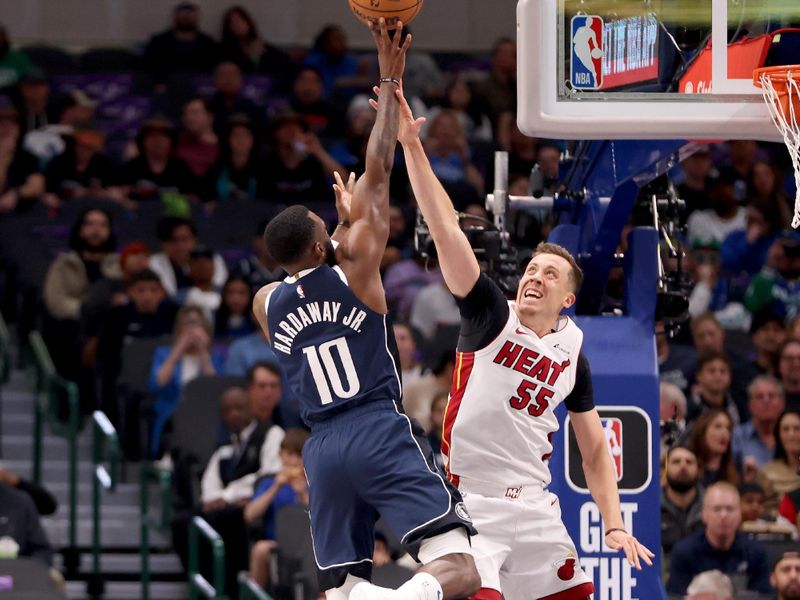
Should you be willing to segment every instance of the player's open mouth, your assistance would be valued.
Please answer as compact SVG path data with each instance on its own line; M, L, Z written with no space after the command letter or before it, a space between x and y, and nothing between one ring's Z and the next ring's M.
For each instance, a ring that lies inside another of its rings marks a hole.
M537 299L541 299L543 295L541 291L530 289L526 289L523 294L523 298L528 299L528 298Z

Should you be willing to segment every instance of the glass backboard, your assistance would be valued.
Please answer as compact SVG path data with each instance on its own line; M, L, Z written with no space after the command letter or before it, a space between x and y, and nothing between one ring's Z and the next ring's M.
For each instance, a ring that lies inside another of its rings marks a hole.
M765 65L800 64L800 0L520 0L518 4L518 119L521 130L530 135L572 139L757 139L778 141L781 137L771 120L760 91L752 82L754 69Z

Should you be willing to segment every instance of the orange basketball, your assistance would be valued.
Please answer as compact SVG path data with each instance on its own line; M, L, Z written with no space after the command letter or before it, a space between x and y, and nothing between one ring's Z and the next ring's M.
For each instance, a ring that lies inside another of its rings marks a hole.
M358 19L368 25L382 17L385 19L389 29L395 28L397 21L402 21L404 25L409 23L418 15L424 0L348 0L350 7Z

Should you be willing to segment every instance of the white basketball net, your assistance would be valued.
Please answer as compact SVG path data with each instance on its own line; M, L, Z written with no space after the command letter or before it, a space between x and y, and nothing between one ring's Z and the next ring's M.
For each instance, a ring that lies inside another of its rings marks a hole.
M790 70L786 75L786 92L788 96L787 109L789 114L784 114L784 107L779 94L773 84L769 73L762 73L760 77L763 96L768 108L773 122L781 133L792 160L795 176L796 192L794 216L792 222L792 228L800 228L800 126L797 121L800 115L796 113L795 106L800 98L800 67L798 70L796 80Z

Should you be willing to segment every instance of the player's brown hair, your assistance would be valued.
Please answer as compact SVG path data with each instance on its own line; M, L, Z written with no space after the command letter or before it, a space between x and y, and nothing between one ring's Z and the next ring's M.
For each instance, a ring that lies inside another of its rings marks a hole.
M286 430L283 440L280 445L280 449L294 454L301 455L303 446L310 436L309 432L303 429L297 428L290 428Z
M565 259L569 264L571 268L569 278L573 286L573 292L577 293L583 281L583 273L572 254L567 249L560 245L554 243L544 242L540 242L534 250L533 257L542 254L552 254Z

